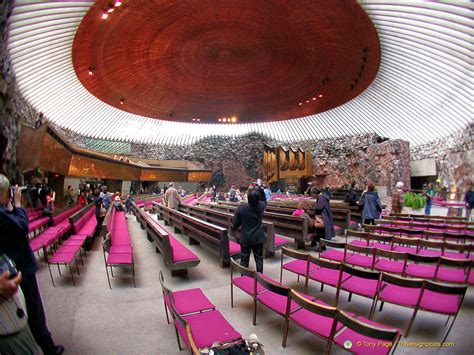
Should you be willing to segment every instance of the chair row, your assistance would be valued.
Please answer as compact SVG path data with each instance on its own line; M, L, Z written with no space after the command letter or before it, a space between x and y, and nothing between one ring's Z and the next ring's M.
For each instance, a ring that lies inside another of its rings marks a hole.
M427 231L438 232L443 233L444 232L456 234L466 234L474 237L474 227L462 224L453 224L437 223L429 222L407 221L391 220L381 219L376 221L378 225L384 228L393 228L397 229L408 230L412 233L416 233L413 231L421 231L419 232Z
M443 230L414 229L408 228L393 227L386 225L368 225L364 224L363 227L364 231L374 233L387 234L410 237L416 237L428 239L448 240L455 241L461 243L465 243L474 241L474 235L470 233L465 233L451 232Z
M455 259L474 259L474 244L461 244L435 240L415 238L407 238L390 235L355 231L348 231L346 238L346 244L347 242L347 237L352 237L360 239L349 242L352 243L350 244L368 247L372 247L385 250L394 251L401 251L430 256L443 256Z
M146 229L148 240L154 243L157 252L162 254L164 259L165 265L171 272L173 276L187 274L188 268L195 267L200 263L200 259L185 246L181 243L169 232L160 225L155 219L142 209L135 204L132 204L132 210L141 226L142 229Z
M163 272L160 270L159 279L162 289L165 312L168 324L170 321L168 313L171 313L172 319L174 324L179 350L182 350L180 338L183 339L186 348L190 350L192 354L196 354L207 353L215 342L223 343L227 343L231 342L240 343L244 342L240 333L235 330L231 325L216 308L216 307L205 295L200 288L196 288L177 291L173 291L165 284L164 279Z
M305 277L305 292L307 292L309 280L319 282L323 292L323 286L328 285L336 288L335 305L338 304L341 290L349 293L349 302L353 293L372 300L368 319L373 319L377 303L381 301L381 309L384 302L415 309L404 336L407 336L410 330L417 312L422 310L443 315L454 316L453 321L443 341L446 339L461 307L468 285L448 285L422 279L409 279L383 272L364 270L344 263L327 260L284 248L284 254L296 259L285 264L282 259L280 279L284 269ZM304 276L302 274L304 268Z
M90 241L94 235L97 228L97 224L95 216L95 209L93 205L90 205L83 208L77 213L69 217L71 235L58 246L55 251L51 250L53 256L49 257L46 249L46 245L43 246L44 250L45 260L47 263L53 285L55 286L51 269L51 265L54 264L57 266L59 275L61 275L60 265L68 266L69 270L74 285L75 287L74 275L72 269L72 264L75 263L78 275L80 275L77 257L79 254L82 265L84 265L83 260L82 250L84 250L84 255L87 257L86 251L91 244L86 245L88 240Z
M442 221L446 223L462 223L467 224L474 225L474 222L467 221L465 217L451 216L428 215L411 214L401 213L393 213L392 211L388 217L391 218L410 220L417 221Z
M103 229L105 225L105 241L103 244L103 249L104 259L107 276L109 287L111 290L111 284L109 274L109 267L111 272L112 277L114 277L113 271L114 267L129 268L131 272L134 288L135 286L135 269L133 253L133 247L128 229L125 212L123 211L117 211L113 206L109 210L103 223Z
M326 259L341 262L364 268L397 274L401 274L402 277L415 277L453 283L466 284L474 284L474 273L470 273L474 265L474 261L468 258L462 259L458 259L450 258L434 254L429 254L438 252L427 250L422 250L416 254L412 253L410 249L403 249L406 247L399 247L399 250L388 250L377 247L368 247L356 245L348 243L342 243L325 240L321 240L321 244L331 248L323 252L320 250L319 257ZM302 255L310 255L306 253L299 253ZM287 253L290 249L285 250Z
M321 300L317 300L313 297L289 288L263 274L252 271L231 260L231 304L233 308L233 290L234 286L240 289L253 298L253 325L256 325L258 306L260 304L281 316L285 319L283 334L282 346L286 347L288 339L289 322L293 324L327 340L325 353L329 354L333 344L346 349L348 348L347 341L351 342L349 348L356 353L363 351L362 341L369 342L374 345L376 352L382 354L387 354L395 347L402 333L397 329L373 322L366 318L347 312L335 307L330 306ZM234 271L238 276L234 278Z

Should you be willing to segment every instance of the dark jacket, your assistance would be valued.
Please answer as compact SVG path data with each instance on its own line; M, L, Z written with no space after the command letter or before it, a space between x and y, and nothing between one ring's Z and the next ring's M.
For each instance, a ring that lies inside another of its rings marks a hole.
M10 212L7 208L0 207L0 254L4 253L14 261L18 270L25 274L32 275L38 270L36 259L29 245L28 238L28 218L26 212L23 208L14 209Z
M380 212L382 211L380 199L376 191L369 191L364 194L359 202L359 206L363 206L362 215L362 219L380 219Z
M356 206L357 204L357 195L354 188L350 188L348 192L345 197L345 202L346 202L351 206Z
M258 210L254 209L245 203L240 204L235 213L233 219L233 228L241 228L240 233L240 244L245 245L264 244L265 238L262 223L262 219L265 208L265 203L260 201L258 206Z
M474 191L473 191L470 190L465 193L465 198L464 198L466 205L468 209L473 209L474 207Z
M333 217L329 202L330 198L322 192L319 196L316 202L316 214L321 216L324 222L325 235L324 238L327 239L331 239L335 237L335 233Z

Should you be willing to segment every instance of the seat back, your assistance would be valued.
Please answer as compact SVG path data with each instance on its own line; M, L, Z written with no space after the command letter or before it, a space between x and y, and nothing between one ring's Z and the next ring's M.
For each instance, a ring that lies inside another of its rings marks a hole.
M281 250L281 259L283 263L283 256L286 255L292 258L300 260L307 261L309 260L309 253L300 252L286 247L282 247Z
M387 283L392 284L398 286L410 288L422 288L424 280L422 279L411 279L393 275L393 274L382 273L382 276L381 281Z
M437 256L428 256L410 253L407 253L407 260L409 261L413 261L419 263L433 264L437 264L439 260L439 257Z
M380 234L374 233L369 233L368 236L369 240L374 241L376 241L390 244L392 242L393 236L389 235Z
M281 285L258 272L255 275L257 282L260 284L266 289L279 295L288 297L290 290L290 288Z
M447 251L457 251L457 252L465 254L470 255L471 253L474 249L474 245L472 244L462 244L446 242L444 245L444 248L443 253Z
M392 239L392 247L396 245L400 245L400 246L404 245L411 246L415 246L417 251L418 249L420 239L418 238L410 238L400 237L394 236Z
M319 255L323 251L321 250L323 246L329 247L337 249L344 249L346 244L345 242L338 242L321 238L320 241Z
M163 272L164 271L160 270L159 275L159 280L162 290L163 296L166 296L171 304L172 302L172 290L166 286Z
M444 240L445 237L444 232L428 230L423 230L422 232L422 236L426 239L439 239Z
M442 252L445 244L441 241L428 240L420 239L419 244L419 248L423 248L421 247L427 248L431 248L436 249Z
M456 313L458 312L461 307L464 298L468 287L467 285L451 285L443 284L427 280L424 280L423 290L429 290L433 292L438 293L450 295L459 295L459 301Z
M234 272L235 272L244 276L250 277L251 278L255 278L255 271L251 270L250 269L243 266L238 263L232 258L230 260L231 282L232 281Z
M340 270L341 266L341 263L339 262L334 261L322 258L316 256L310 255L309 262L319 266L323 268L326 268L334 270Z
M407 257L407 253L404 252L390 251L382 249L376 249L376 256L378 256L388 258L392 260L402 260L406 261Z
M378 280L380 277L381 273L378 271L365 270L343 263L342 266L342 271L356 277L374 280Z

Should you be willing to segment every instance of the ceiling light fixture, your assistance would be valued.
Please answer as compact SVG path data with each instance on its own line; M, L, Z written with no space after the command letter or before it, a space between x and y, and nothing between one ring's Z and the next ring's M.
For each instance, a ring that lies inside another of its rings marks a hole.
M117 0L117 2L116 0L114 6L116 7L120 7L122 5L122 1L121 0Z
M323 96L323 94L321 93L317 96L320 98L324 97Z
M126 99L120 99L120 104L123 105L125 100Z
M316 97L313 97L312 100L315 101L316 99Z
M93 74L93 69L94 68L90 67L88 69L88 74L92 76Z
M300 101L298 105L301 106L304 104L301 102Z
M109 15L108 14L107 12L102 12L102 18L101 16L102 20L103 20L107 19Z

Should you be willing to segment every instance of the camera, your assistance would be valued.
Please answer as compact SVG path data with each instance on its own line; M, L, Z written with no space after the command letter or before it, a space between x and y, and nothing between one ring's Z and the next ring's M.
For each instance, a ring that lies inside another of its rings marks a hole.
M9 191L9 198L12 199L13 199L13 197L16 186L10 186ZM20 188L19 186L19 191L22 193L24 193L29 189L25 186L21 186Z
M7 270L10 274L9 278L12 279L16 277L18 273L14 263L6 254L2 254L0 257L0 274L3 274Z

